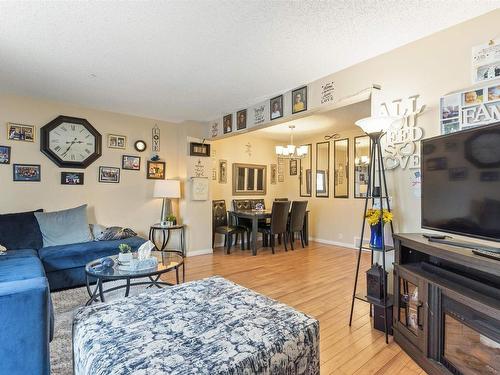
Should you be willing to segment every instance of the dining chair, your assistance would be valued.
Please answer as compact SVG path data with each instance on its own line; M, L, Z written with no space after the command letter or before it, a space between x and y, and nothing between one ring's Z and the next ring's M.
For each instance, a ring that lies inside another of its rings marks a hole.
M233 237L231 236L236 235L235 242L238 243L239 234L241 234L241 249L244 249L244 235L246 231L244 227L236 225L229 225L228 220L228 216L226 208L225 200L213 200L213 212L212 229L213 233L212 238L212 245L214 248L215 242L215 234L218 233L224 235L224 244L226 248L225 253L229 254L231 249Z
M303 249L305 247L304 238L304 233L303 229L306 212L308 201L293 201L291 205L290 217L287 230L288 234L288 238L290 239L291 249L294 250L294 234L298 232L300 233L300 238Z
M252 209L251 200L249 199L233 199L232 201L233 209L236 210L248 210ZM242 218L238 218L235 220L237 220L236 224L245 228L246 230L248 248L250 245L250 238L252 230L252 223L250 219Z
M283 244L284 242L285 251L288 251L287 246L287 226L288 218L290 207L290 201L282 202L273 202L271 217L271 222L267 225L263 225L258 228L258 231L262 233L265 237L269 236L270 238L268 242L270 243L273 255L275 252L275 235L282 235L284 238Z

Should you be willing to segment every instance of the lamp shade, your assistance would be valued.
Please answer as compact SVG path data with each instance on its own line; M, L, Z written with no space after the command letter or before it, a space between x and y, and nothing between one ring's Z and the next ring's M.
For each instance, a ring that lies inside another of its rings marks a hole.
M392 125L398 121L401 121L401 118L384 116L385 117L369 117L361 119L354 123L361 128L364 132L368 134L379 133L387 131Z
M155 181L154 190L153 194L154 198L180 198L180 180L162 180L160 181Z

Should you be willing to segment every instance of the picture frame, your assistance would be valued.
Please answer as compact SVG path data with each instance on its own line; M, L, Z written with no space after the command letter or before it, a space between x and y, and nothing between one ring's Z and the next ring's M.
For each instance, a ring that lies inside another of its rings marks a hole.
M15 141L30 142L34 144L36 136L36 130L34 125L30 125L14 123L7 123L7 139L11 141Z
M292 91L292 104L291 102L292 108L292 114L294 114L302 112L307 110L308 99L307 96L307 86L303 86Z
M270 121L275 120L283 117L283 95L280 95L270 99Z
M273 185L277 183L277 179L278 173L277 168L277 164L270 164L270 183L273 184Z
M82 172L61 172L61 184L64 185L84 185L84 173Z
M122 155L122 169L125 170L129 170L140 171L141 163L141 157L132 155Z
M41 182L41 166L38 164L13 164L13 182Z
M147 164L147 179L162 180L166 179L165 178L165 166L166 166L165 162L157 161L148 161Z
M245 109L238 111L236 117L237 126L237 130L241 130L246 129L247 125L247 110Z
M290 159L289 170L289 175L292 176L296 176L298 173L298 166L297 159Z
M345 138L343 139L339 139L334 141L334 198L349 198L349 188L350 190L349 182L350 170L349 147L349 138Z
M232 116L232 114L228 114L223 117L223 133L226 134L231 133L233 129Z
M100 166L99 169L99 177L98 181L104 183L119 183L120 181L120 168L114 167Z
M127 137L123 135L109 134L108 133L107 140L107 144L108 148L117 149L126 149L127 141Z
M190 156L209 157L210 157L210 144L193 142L190 142Z
M219 173L219 177L218 182L221 183L226 184L227 182L227 160L219 160L219 166L218 164Z
M11 156L11 147L9 146L4 146L0 145L0 164L10 164Z

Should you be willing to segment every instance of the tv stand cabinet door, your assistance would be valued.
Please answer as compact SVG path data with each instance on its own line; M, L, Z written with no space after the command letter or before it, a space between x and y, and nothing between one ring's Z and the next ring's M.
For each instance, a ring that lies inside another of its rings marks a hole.
M393 325L396 330L416 347L426 356L426 336L428 320L427 289L427 284L425 280L397 265L396 264L394 275L394 300Z

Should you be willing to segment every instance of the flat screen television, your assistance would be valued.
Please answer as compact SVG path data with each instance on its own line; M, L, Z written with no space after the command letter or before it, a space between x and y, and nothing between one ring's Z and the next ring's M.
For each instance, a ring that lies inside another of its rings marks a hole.
M422 227L439 231L496 241L500 241L500 122L491 125L474 128L423 140L421 144L422 176Z

